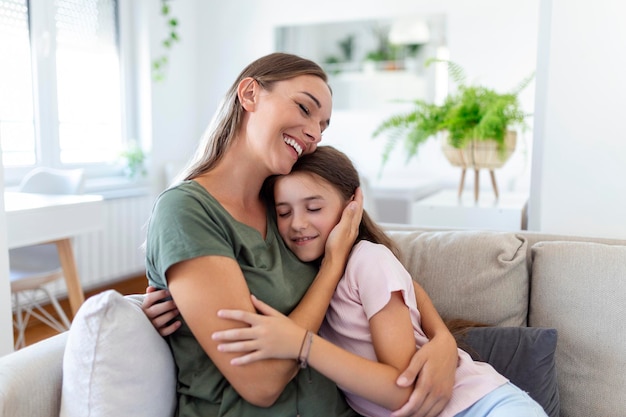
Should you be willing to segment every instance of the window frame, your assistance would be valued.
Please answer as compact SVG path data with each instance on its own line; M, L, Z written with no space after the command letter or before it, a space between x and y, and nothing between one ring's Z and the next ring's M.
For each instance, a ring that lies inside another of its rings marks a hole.
M14 167L4 167L4 185L9 188L17 185L27 172L38 166L45 166L55 168L84 168L86 176L86 190L93 188L124 187L131 183L143 183L141 178L130 181L124 176L122 164L93 163L61 164L60 159L58 129L50 129L43 135L41 131L43 125L58 124L56 96L56 67L53 53L46 56L38 51L54 48L55 36L45 35L48 24L53 23L54 6L51 0L28 0L29 14L29 31L31 51L33 86L33 109L35 121L35 142L36 162L34 166ZM142 102L140 81L145 70L142 64L142 48L138 35L137 14L141 12L131 0L116 0L117 37L120 72L122 142L129 143L136 140L145 150L146 144L142 137L142 116L139 103ZM37 12L32 12L33 5L38 8ZM147 74L149 81L149 64Z

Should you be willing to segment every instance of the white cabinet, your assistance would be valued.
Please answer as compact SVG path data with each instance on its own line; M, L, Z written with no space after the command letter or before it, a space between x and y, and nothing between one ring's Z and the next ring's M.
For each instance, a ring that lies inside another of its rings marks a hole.
M464 193L459 199L456 190L443 190L412 204L411 224L429 227L476 229L503 231L517 231L526 229L526 212L528 196L526 194L502 193L498 199L491 193L482 193L478 201L474 201L473 193Z
M411 223L411 211L414 203L438 191L441 187L439 183L425 180L408 179L404 180L396 179L376 182L371 186L371 191L376 205L377 221L383 223L391 223L406 224Z

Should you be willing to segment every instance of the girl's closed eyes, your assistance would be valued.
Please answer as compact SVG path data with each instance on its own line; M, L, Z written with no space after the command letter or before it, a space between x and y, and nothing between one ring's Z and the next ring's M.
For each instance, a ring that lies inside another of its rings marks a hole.
M278 230L285 243L300 260L307 262L317 260L324 254L326 241L330 232L338 222L346 203L341 195L327 182L315 174L304 172L300 172L277 178L274 187L274 197L276 208Z

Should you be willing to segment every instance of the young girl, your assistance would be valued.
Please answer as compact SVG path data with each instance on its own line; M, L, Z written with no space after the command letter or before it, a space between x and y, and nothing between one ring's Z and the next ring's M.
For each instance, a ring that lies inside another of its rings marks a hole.
M235 365L242 365L269 358L296 359L302 368L310 366L336 382L344 392L351 407L364 416L387 416L407 401L412 387L402 388L394 383L414 353L429 341L421 326L421 318L418 306L422 289L414 284L409 274L396 257L392 242L364 212L358 236L345 270L332 299L319 335L306 330L253 296L252 302L261 315L239 310L219 310L219 317L247 322L251 327L213 333L213 339L221 342L218 351L245 353L230 362ZM315 153L304 156L297 161L290 174L272 178L268 182L273 191L279 233L291 250L303 261L318 261L324 254L325 242L359 184L358 173L345 155L330 146L322 146ZM511 384L486 363L474 362L467 353L458 349L458 364L452 398L439 416L545 416L543 409L526 394ZM418 292L417 303L414 291Z

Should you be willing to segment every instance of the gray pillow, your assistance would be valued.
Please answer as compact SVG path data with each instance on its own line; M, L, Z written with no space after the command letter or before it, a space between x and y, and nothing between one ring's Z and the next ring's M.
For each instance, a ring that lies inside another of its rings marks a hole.
M468 352L475 360L487 362L514 384L527 393L542 406L550 417L559 417L560 404L556 373L555 354L557 342L557 330L550 328L512 327L479 327L469 329L466 334L459 339L459 346Z

